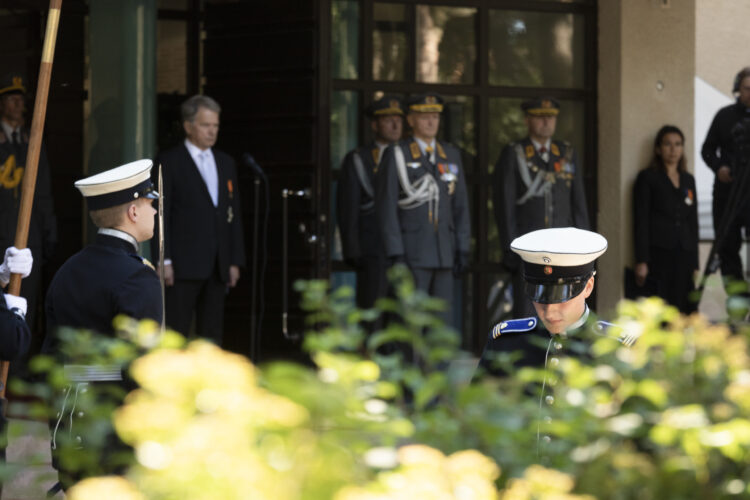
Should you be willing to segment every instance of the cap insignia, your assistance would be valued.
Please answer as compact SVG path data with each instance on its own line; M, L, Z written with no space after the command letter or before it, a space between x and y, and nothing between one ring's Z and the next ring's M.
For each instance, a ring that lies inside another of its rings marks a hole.
M542 100L541 103L541 107L544 108L552 108L552 104L550 100Z
M551 259L549 257L545 256L542 257L543 262L547 263L547 264L551 263Z
M398 101L394 99L389 101L389 108L401 109Z
M22 86L22 77L18 76L14 76L12 79L12 82L13 86Z
M544 269L544 273L547 275L549 275L553 273L553 268L550 266L545 266Z
M437 102L437 98L434 96L429 95L431 96L425 96L425 103L428 104L436 104Z

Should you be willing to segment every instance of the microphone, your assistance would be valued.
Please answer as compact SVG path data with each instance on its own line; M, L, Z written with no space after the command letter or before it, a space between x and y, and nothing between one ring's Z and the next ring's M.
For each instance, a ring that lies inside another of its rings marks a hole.
M251 154L246 152L242 156L242 160L245 165L249 166L252 171L257 175L265 179L265 175L262 169Z

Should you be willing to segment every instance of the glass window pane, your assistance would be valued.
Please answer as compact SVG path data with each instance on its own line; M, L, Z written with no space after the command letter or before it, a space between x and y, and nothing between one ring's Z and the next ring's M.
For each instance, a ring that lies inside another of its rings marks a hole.
M331 33L332 49L331 65L333 78L348 79L358 79L359 57L359 2L355 0L333 0L331 5L332 21Z
M187 93L187 22L180 20L157 20L157 93L175 93L183 95Z
M358 128L360 116L359 111L359 102L358 93L353 91L333 91L331 98L330 152L331 164L332 169L339 169L342 161L347 152L355 148L358 144Z
M462 162L468 174L474 173L476 152L475 107L473 98L469 96L443 96L445 101L444 108L441 118L441 124L439 132L439 138L456 146L462 153Z
M407 18L407 7L404 5L384 3L374 3L373 52L373 80L400 81L406 80L408 76L407 70L411 65L409 49L411 45L409 25Z
M416 6L416 80L420 82L437 83L470 84L475 81L476 42L475 26L477 9L473 8L429 6Z
M524 121L524 115L520 108L521 99L493 98L490 102L490 130L489 147L491 164L488 169L492 171L503 147L510 143L521 139L527 136L527 130ZM577 166L583 176L586 167L584 163L585 131L585 104L580 101L561 100L554 139L570 142L575 149L577 156ZM488 261L493 262L500 262L502 255L492 201L492 193L487 200L488 211L491 215L487 232L488 250Z
M490 10L490 20L489 83L493 85L538 87L542 86L560 88L584 88L584 16L580 14Z
M157 9L178 10L188 10L188 0L157 0Z

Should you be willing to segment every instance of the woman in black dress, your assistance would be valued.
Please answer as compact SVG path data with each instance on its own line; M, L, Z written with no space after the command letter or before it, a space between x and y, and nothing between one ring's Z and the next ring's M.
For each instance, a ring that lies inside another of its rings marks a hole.
M680 129L671 125L665 125L659 131L655 140L654 156L649 166L639 173L634 188L634 209L635 275L637 284L642 287L647 278L655 283L658 295L684 313L696 311L696 304L690 301L689 294L694 288L694 277L698 267L698 230L695 179L686 169L686 160L684 154L684 136Z

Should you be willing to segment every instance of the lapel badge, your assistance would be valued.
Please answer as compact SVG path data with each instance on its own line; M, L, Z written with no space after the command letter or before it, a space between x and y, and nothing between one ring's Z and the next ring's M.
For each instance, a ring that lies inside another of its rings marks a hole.
M233 213L233 209L230 205L228 208L227 215L227 222L230 223L231 223L234 217Z
M693 204L694 200L694 195L692 190L690 189L687 190L687 195L685 199L685 204L689 206L691 206Z
M227 185L229 197L231 200L233 197L233 184L231 179L230 178L227 182Z

